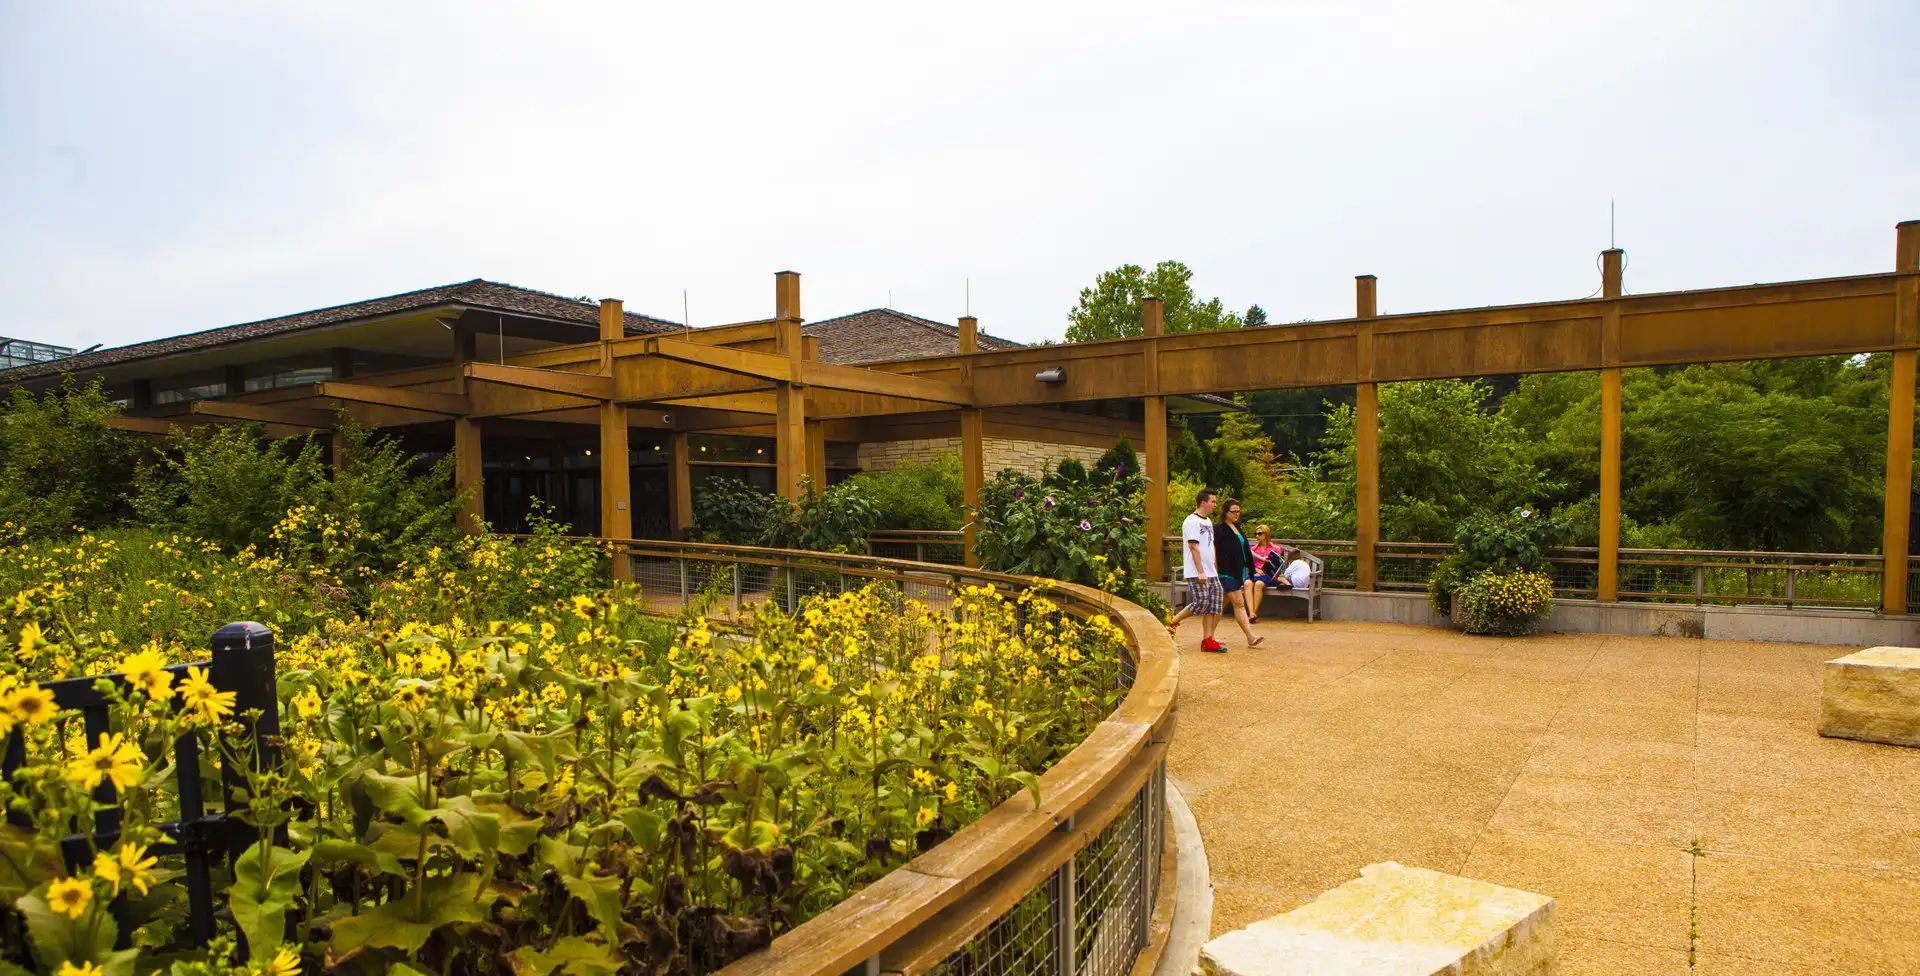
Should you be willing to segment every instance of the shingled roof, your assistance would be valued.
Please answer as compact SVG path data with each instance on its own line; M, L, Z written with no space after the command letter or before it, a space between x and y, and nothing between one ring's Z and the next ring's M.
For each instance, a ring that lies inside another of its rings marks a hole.
M938 322L888 308L878 308L803 324L804 335L819 337L821 362L851 365L926 356L951 355L959 353L958 325ZM1018 348L1024 344L980 333L978 337L979 348L984 351Z
M98 368L366 319L449 306L591 325L598 324L599 305L540 291L478 279L473 280L284 316L94 351L48 363L39 363L0 371L0 381L27 381L51 375ZM681 330L680 324L628 311L624 327L629 335Z

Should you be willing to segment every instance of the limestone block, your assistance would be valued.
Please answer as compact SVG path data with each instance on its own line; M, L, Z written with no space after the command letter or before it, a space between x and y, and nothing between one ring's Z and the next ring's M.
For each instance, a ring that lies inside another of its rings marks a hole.
M1854 739L1920 748L1920 648L1882 646L1869 648L1826 662L1819 733L1824 736Z
M1363 868L1360 877L1328 892L1300 908L1214 939L1201 949L1200 976L1540 976L1557 974L1553 900L1545 896L1387 861Z

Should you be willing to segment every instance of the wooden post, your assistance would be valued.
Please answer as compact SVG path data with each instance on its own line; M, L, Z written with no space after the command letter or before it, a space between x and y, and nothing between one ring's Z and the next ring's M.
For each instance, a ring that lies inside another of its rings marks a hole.
M670 436L670 457L669 486L671 494L670 503L670 512L673 531L676 538L687 538L694 526L692 497L692 482L690 462L690 435L676 430Z
M792 382L780 382L776 392L776 473L780 495L794 502L802 496L807 467L808 441L806 427L804 385ZM776 303L775 313L778 351L798 363L803 357L804 343L801 328L798 272L783 271L776 274Z
M1356 549L1355 584L1358 591L1373 591L1376 587L1377 546L1379 539L1379 479L1377 390L1373 378L1372 330L1365 322L1356 334L1356 368L1363 381L1356 384ZM1377 278L1372 275L1356 276L1356 318L1365 320L1377 315Z
M622 404L610 400L600 403L597 410L600 537L604 540L630 540L632 535L630 439L628 409ZM611 343L625 336L623 301L605 298L600 304L599 335L610 366ZM630 581L632 576L630 559L625 552L618 552L611 558L611 576L617 581Z
M1620 528L1622 390L1622 371L1619 365L1619 306L1610 302L1603 312L1600 423L1600 483L1599 494L1597 599L1601 602L1617 601ZM1615 248L1602 252L1603 279L1602 292L1604 299L1618 299L1623 293L1623 251Z
M237 365L230 365L224 368L224 382L225 396L237 396L245 393L245 372L244 367Z
M1895 341L1905 346L1891 353L1886 479L1884 492L1883 579L1883 611L1888 614L1904 614L1908 611L1907 586L1915 408L1916 352L1912 344L1920 340L1920 221L1906 221L1897 226L1896 271L1902 275L1895 283Z
M460 415L453 420L456 489L468 493L461 506L458 520L461 528L468 532L478 532L484 523L483 451L482 434L478 421ZM468 385L463 373L465 364L475 359L475 338L473 334L456 329L453 334L454 383L456 392L465 393Z
M1165 581L1168 576L1168 563L1164 537L1167 532L1168 510L1168 484L1170 480L1166 402L1164 396L1148 395L1143 400L1145 434L1144 465L1146 478L1145 533L1147 545L1145 560L1145 581L1151 585ZM1142 302L1143 336L1153 339L1164 334L1164 308L1161 299L1149 297ZM1158 390L1157 343L1149 342L1144 345L1144 367L1147 390Z
M964 408L959 411L961 438L960 464L962 469L964 513L963 552L965 565L976 567L981 565L974 547L976 532L974 523L978 511L985 478L984 443L984 415L980 409ZM978 351L978 337L977 318L966 316L958 320L958 350L961 355L970 356ZM962 366L962 381L971 384L971 363Z

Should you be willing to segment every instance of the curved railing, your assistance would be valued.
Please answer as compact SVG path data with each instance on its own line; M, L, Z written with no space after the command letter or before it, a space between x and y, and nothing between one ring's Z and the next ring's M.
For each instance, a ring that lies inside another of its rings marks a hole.
M613 551L656 609L676 608L703 592L737 606L770 599L791 606L808 595L854 588L876 578L899 583L905 595L937 606L949 602L962 586L989 586L1010 593L1045 585L1050 599L1070 615L1107 615L1127 636L1129 689L1122 703L1075 748L1040 776L1040 802L1024 792L1006 801L951 838L720 972L728 976L842 976L847 973L961 976L1125 976L1144 947L1158 894L1164 823L1165 753L1173 731L1178 660L1164 627L1147 610L1089 587L939 564L854 555L670 542L613 542Z

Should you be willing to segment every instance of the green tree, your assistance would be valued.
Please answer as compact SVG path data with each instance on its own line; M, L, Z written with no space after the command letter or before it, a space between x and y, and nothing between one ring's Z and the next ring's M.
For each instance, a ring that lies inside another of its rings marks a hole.
M1258 422L1247 411L1232 411L1223 415L1215 436L1209 443L1214 455L1233 470L1234 497L1240 498L1248 524L1270 517L1279 510L1281 491L1275 447Z
M1256 327L1268 325L1268 315L1260 305L1254 304L1249 307L1243 317L1244 325L1248 327Z
M1094 285L1081 291L1077 307L1068 312L1067 342L1081 342L1142 335L1141 299L1155 296L1163 301L1166 332L1171 334L1242 327L1240 314L1226 311L1220 299L1197 300L1190 283L1192 271L1179 261L1162 261L1150 273L1137 265L1128 264L1099 275Z
M118 412L98 381L82 385L70 378L61 388L37 395L16 388L0 406L0 522L14 522L35 536L59 535L77 527L94 528L122 521L130 514L126 493L141 449L136 439L107 425Z

